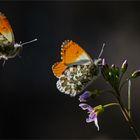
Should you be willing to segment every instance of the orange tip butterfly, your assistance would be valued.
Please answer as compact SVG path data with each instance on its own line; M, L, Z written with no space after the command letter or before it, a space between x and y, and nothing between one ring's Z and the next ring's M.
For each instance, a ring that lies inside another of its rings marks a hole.
M52 66L52 70L54 74L58 79L57 83L56 84L57 87L60 92L70 95L72 97L73 97L80 93L93 81L99 76L100 72L100 66L102 62L102 59L100 58L102 54L105 44L103 44L103 46L98 58L99 59L93 60L92 60L90 56L86 53L84 49L83 49L76 43L72 41L67 40L63 42L61 46L61 61L56 63Z
M18 55L21 50L23 45L36 41L38 40L36 39L32 40L28 42L22 43L15 43L15 41L13 31L10 24L8 20L5 15L0 12L0 59L4 59L4 61L10 59L8 58L13 58Z

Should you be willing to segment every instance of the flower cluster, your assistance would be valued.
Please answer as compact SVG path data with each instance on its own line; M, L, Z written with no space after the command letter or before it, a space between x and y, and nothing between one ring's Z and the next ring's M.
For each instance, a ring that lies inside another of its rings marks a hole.
M138 77L139 75L140 77L140 70L137 70L132 73L129 78L127 78L121 85L123 75L124 75L127 70L128 66L127 60L125 60L122 65L121 68L120 68L113 64L110 66L104 62L103 66L102 64L102 68L101 70L103 78L110 84L118 96L120 95L121 88L125 85L124 84L128 82L128 80L130 80Z
M130 83L130 80L133 79L138 78L136 77L140 76L140 70L137 70L132 73L129 78L122 82L122 79L124 74L127 70L128 66L127 60L125 60L120 68L113 64L113 65L110 66L104 62L106 61L104 59L103 62L101 69L101 73L104 79L111 85L112 89L110 90L99 90L95 89L91 91L86 91L81 95L79 97L80 104L79 105L82 109L83 110L87 111L88 115L88 116L86 119L86 121L87 123L94 122L95 126L96 126L98 131L99 131L99 129L98 118L97 118L99 114L105 110L105 108L109 107L110 106L119 105L124 116L127 121L128 122L131 129L137 138L138 136L138 135L135 128L134 127L130 122L131 122L130 113L130 88L131 84L128 84L129 87L127 88L129 89L128 94L129 94L128 97L128 109L125 108L121 100L121 95L120 97L121 91L121 89L127 82ZM93 97L94 98L100 95L101 93L106 92L106 91L111 93L111 94L115 95L117 102L113 103L106 104L104 105L100 105L93 107L92 107L87 103L88 99Z
M83 65L74 65L73 67L69 67L63 74L59 79L57 83L57 87L60 91L70 95L74 96L81 92L88 84L90 82L98 78L100 72L101 70L101 75L104 79L110 86L111 84L111 89L104 89L106 90L100 89L95 89L90 91L86 91L81 95L79 97L79 102L80 100L79 106L82 110L87 111L88 115L86 119L86 123L89 123L94 122L95 126L96 126L98 131L99 131L98 117L101 112L104 112L107 107L115 106L119 106L122 113L134 135L135 135L137 139L140 139L140 137L137 132L137 131L134 126L131 119L131 83L132 79L134 79L140 76L140 70L137 70L131 73L129 77L127 79L123 80L124 79L123 77L126 72L128 68L128 64L126 59L122 64L120 68L114 64L113 63L110 67L106 62L105 64L105 59L102 59L102 64L98 65L98 63L95 65L87 65L89 66ZM110 103L103 105L98 105L94 107L90 106L88 102L89 99L93 99L102 94L100 93L102 93L107 92L113 94L116 102ZM128 103L127 107L125 107L122 101L121 97L121 90L124 86L127 82L128 84L128 99L127 103Z

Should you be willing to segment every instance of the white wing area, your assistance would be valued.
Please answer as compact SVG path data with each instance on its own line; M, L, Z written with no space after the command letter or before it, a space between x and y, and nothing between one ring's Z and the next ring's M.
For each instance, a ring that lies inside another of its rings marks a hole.
M78 62L83 62L83 66L84 65L88 65L94 62L93 61L86 53L84 53L79 57L78 57L76 61ZM81 64L82 64L82 63L81 63Z
M90 65L94 63L92 59L89 57L91 56L89 56L85 53L84 53L79 57L77 58L75 62L67 65L67 66L78 65Z

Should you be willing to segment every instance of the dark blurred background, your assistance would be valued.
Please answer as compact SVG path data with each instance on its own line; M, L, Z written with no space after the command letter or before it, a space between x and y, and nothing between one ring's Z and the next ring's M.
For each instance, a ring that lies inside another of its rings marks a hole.
M93 59L97 57L104 42L106 43L106 47L104 51L103 56L109 64L113 63L120 66L125 59L128 59L129 66L128 75L134 70L140 68L140 2L120 2L114 1L110 2L82 1L71 2L61 1L55 1L51 2L43 1L42 2L36 1L25 1L21 2L15 1L0 1L0 11L6 15L10 22L14 32L16 42L24 42L35 38L39 38L37 42L25 46L21 54L22 58L17 57L6 62L4 68L2 65L3 61L0 62L0 138L22 138L67 139L135 139L118 107L109 108L99 116L100 131L98 133L94 123L86 124L85 120L87 116L86 112L82 111L78 106L79 102L78 97L72 98L59 92L56 88L56 84L57 78L55 78L51 70L51 67L55 62L60 60L60 44L66 39L73 40L83 47ZM140 115L139 111L140 103L140 78L132 82L132 115L133 121L140 132ZM115 101L113 96L107 93L94 100L93 105L104 104ZM109 87L101 77L96 81L86 89L103 89ZM127 88L123 90L122 97L126 106Z

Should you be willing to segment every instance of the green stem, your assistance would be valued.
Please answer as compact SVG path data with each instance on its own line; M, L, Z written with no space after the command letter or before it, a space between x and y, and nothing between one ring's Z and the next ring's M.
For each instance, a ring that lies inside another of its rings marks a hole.
M126 79L121 85L119 89L121 92L122 87L130 80L131 80L131 76L130 78Z
M107 104L103 106L104 108L116 105L120 105L117 103L110 103L108 104Z
M123 104L121 100L119 99L121 98L117 98L117 100L119 104L121 110L130 128L137 139L138 140L140 140L140 137L135 127L132 122L131 118L129 117L128 113Z
M120 80L121 81L124 74L125 73L121 73L119 81L120 84Z
M129 80L128 83L128 114L131 119L131 80Z

